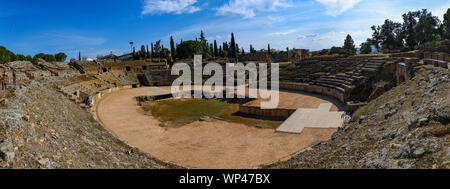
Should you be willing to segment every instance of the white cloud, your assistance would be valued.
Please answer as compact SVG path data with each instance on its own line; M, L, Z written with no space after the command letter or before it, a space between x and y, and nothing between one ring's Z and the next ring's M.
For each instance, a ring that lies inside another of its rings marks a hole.
M173 14L193 13L201 10L200 9L200 8L196 6L197 0L145 0L143 9L141 13L142 15L155 14L166 14L164 13Z
M250 18L255 17L257 12L262 12L275 11L279 8L290 7L290 4L285 0L230 0L228 3L222 6L217 9L218 13L217 12L218 15L235 14L241 15L245 18Z
M276 36L280 36L292 34L296 32L296 30L294 29L290 29L290 30L278 32L271 33L270 35Z
M318 0L316 1L324 5L325 5L326 9L327 9L326 13L327 15L336 16L352 8L357 4L361 2L363 0Z

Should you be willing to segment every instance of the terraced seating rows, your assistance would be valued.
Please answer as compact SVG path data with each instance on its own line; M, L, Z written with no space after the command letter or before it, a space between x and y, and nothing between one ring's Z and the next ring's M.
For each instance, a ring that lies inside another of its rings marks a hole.
M131 72L115 71L111 71L110 74L111 72L114 76L114 77L118 79L122 85L131 85L138 84L139 82L136 74Z
M386 59L369 59L368 61L362 62L357 59L342 59L338 61L345 65L344 61L354 62L353 63L357 62L361 63L359 65L354 67L355 70L343 73L339 73L334 75L326 74L310 82L310 84L315 85L331 88L335 89L342 92L346 92L355 88L359 81L376 73L381 70L386 62Z
M115 86L118 86L123 85L121 83L112 73L108 72L104 72L104 73L99 74L95 76L97 78L105 82Z

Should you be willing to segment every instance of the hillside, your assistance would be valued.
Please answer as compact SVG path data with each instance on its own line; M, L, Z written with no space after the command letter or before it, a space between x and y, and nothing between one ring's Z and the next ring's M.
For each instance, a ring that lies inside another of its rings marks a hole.
M284 162L277 163L265 168L312 168L316 169L325 168L450 168L450 86L449 73L447 69L426 65L414 68L415 73L413 79L398 86L372 101L367 105L355 112L351 120L347 121L344 126L335 133L330 141L318 142Z
M18 86L11 91L1 103L0 112L0 168L85 168L175 168L177 167L159 161L144 153L130 147L115 137L98 123L88 111L65 96L55 88L55 84L69 82L58 77L50 77L41 81L33 81Z

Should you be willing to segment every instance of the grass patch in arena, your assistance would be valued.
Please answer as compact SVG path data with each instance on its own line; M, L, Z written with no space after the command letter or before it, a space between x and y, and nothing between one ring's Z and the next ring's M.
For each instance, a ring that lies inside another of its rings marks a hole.
M206 116L225 120L230 122L244 124L248 126L252 126L262 128L269 128L274 129L281 125L282 121L267 120L245 117L238 115L239 109L239 104L228 103L219 99L167 99L163 100L145 102L141 104L144 111L162 122L162 126L172 126L174 127L181 126L195 122Z

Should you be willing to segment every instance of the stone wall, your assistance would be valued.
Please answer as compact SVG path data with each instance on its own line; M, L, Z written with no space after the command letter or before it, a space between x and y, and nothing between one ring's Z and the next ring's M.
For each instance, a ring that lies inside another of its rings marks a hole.
M411 79L411 68L409 64L405 63L398 63L397 65L396 63L395 77L397 85L398 85L406 81Z
M260 107L252 106L240 105L239 110L239 112L250 115L255 115L268 117L277 118L287 118L291 116L296 110L297 109L261 109Z
M282 89L298 91L308 92L318 94L336 99L343 103L344 105L348 100L348 96L344 93L336 89L320 86L304 84L300 83L296 83L280 82L279 85L280 89Z
M450 56L448 53L442 52L425 52L423 53L424 57L424 64L429 65L433 65L437 67L441 67L445 68L450 69Z
M347 102L348 98L346 94L336 89L319 86L304 84L299 83L295 83L279 82L279 88L282 89L289 90L306 92L313 93L333 98L338 100L344 104ZM278 118L287 118L294 113L297 109L262 109L258 106L248 106L244 104L239 107L239 112L246 114Z

